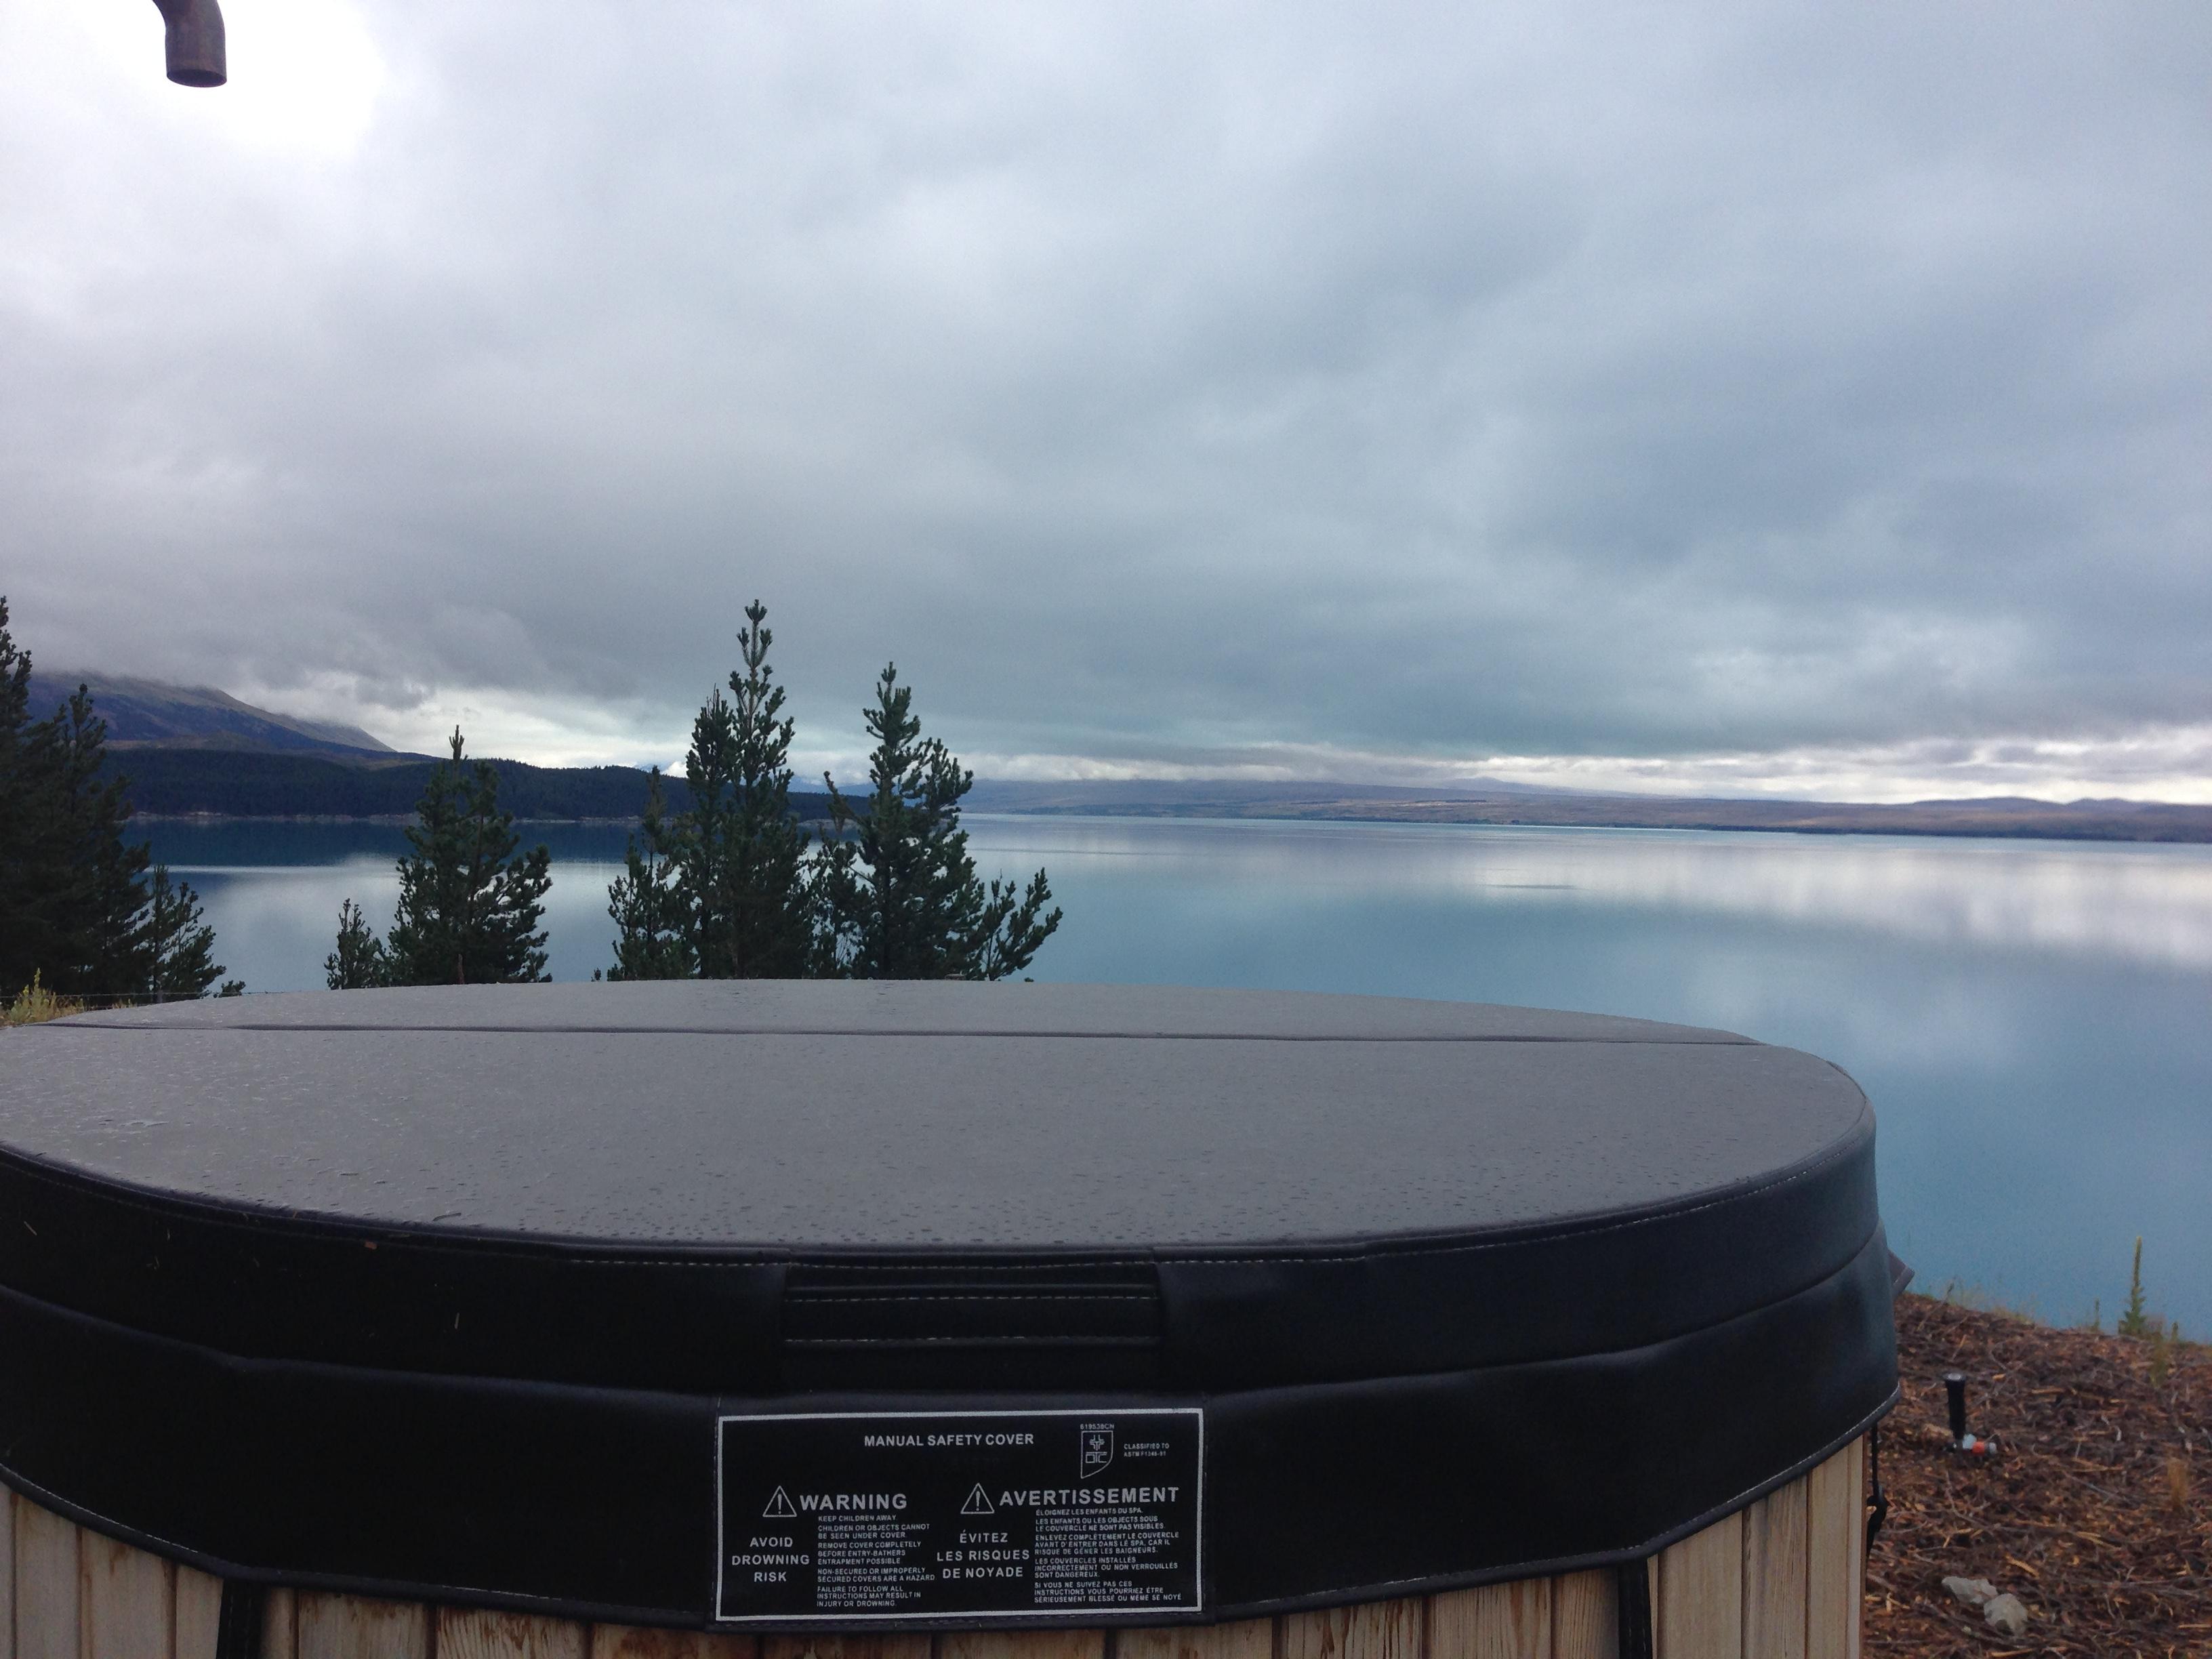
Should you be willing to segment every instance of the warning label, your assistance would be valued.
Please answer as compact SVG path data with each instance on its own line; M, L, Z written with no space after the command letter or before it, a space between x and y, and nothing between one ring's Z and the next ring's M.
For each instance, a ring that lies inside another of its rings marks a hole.
M1005 1413L726 1416L719 1420L718 1481L720 1515L717 1618L726 1622L870 1621L1200 1610L1203 1412L1193 1407Z

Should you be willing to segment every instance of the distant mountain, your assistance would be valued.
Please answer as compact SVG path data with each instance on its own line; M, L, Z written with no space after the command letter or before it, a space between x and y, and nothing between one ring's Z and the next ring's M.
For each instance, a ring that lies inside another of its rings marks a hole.
M1583 796L1589 792L1535 786L1480 777L1426 786L1360 785L1327 781L1270 781L1237 780L1082 780L1044 782L977 780L964 804L972 810L1016 812L1100 812L1120 814L1201 816L1218 807L1224 816L1239 816L1260 806L1346 801L1371 802L1502 799Z
M1474 824L2194 842L2212 842L2212 805L2112 799L2085 799L2063 803L2016 797L1932 800L1893 805L1760 799L1706 799L1569 793L1505 785L1488 796L1427 790L1323 785L1240 785L1120 781L1106 784L995 786L988 801L996 810L1030 814L1324 820ZM969 799L983 807L986 786L979 783Z
M395 755L391 747L357 726L310 720L258 708L212 687L188 687L138 677L34 672L29 680L33 718L44 718L84 683L92 690L96 712L106 721L108 744L120 749L143 747L319 753L357 759Z
M1044 782L978 780L965 803L972 810L1030 814L1361 821L2212 842L2212 806L2113 799L2053 802L2026 798L1973 798L1895 805L1609 794L1476 778L1437 786L1355 785L1326 781L1099 780ZM200 815L249 817L407 817L434 764L430 757L398 753L362 728L262 710L212 688L185 687L136 677L84 675L109 729L109 770L128 775L136 811L149 817ZM643 811L647 775L631 767L545 768L499 760L501 805L524 820L635 820ZM74 691L79 677L38 672L30 681L34 716L42 717ZM794 810L809 820L827 817L825 797L793 791ZM679 811L689 799L680 778L663 780L668 810Z

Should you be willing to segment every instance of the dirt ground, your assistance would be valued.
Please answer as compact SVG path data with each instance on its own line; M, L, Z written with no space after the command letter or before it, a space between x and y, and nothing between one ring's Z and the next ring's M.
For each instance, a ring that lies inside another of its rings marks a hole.
M2045 1328L2014 1317L1907 1295L1898 1308L1904 1399L1881 1431L1880 1462L1892 1510L1869 1557L1865 1651L1871 1656L2073 1655L2212 1656L2212 1351L2197 1345ZM2007 1638L1942 1588L1945 1576L1984 1579L2027 1605L2032 1620L2025 1637ZM1942 1373L1955 1369L1969 1378L1969 1431L1996 1439L1999 1450L1984 1459L1949 1449Z

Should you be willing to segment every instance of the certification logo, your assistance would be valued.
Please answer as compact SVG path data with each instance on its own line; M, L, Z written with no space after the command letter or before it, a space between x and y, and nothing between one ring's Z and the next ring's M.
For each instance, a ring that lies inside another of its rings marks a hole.
M1085 1423L1079 1426L1079 1480L1089 1480L1102 1473L1114 1460L1115 1454L1115 1426L1110 1423Z

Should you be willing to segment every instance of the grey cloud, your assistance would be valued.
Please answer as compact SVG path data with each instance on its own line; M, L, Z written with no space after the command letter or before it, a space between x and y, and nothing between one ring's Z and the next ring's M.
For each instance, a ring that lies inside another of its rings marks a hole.
M6 578L22 633L51 659L271 687L340 683L392 709L457 696L618 708L641 735L669 732L726 667L741 603L769 599L802 719L833 744L885 657L921 684L933 724L978 751L1176 763L1302 744L1419 762L1492 753L1634 757L2120 736L2207 717L2208 268L2212 26L2197 8L1630 8L1137 9L407 8L362 10L389 73L356 148L317 160L232 148L46 43L26 66L82 88L0 112L0 214L21 256L0 269L0 485L19 507Z

